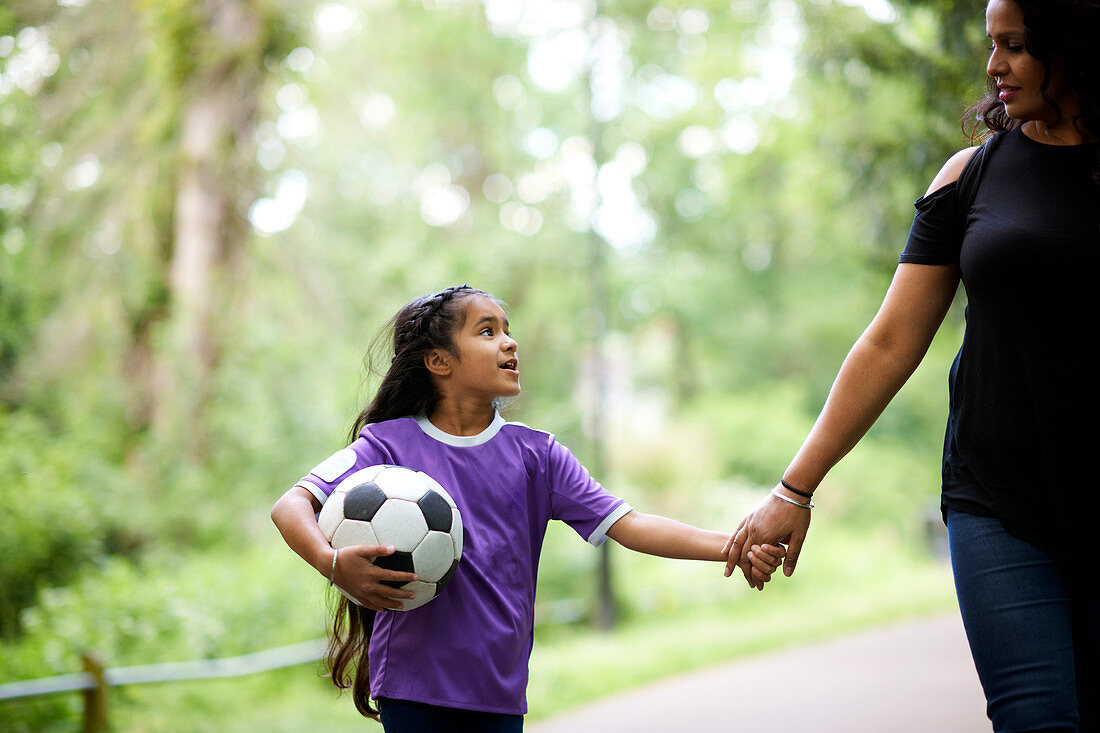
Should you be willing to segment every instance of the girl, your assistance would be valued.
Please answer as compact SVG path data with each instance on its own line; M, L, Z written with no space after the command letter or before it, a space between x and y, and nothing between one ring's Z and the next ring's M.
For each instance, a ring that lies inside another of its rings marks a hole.
M950 374L950 403L942 462L942 507L962 617L995 731L1100 731L1100 585L1093 555L1095 523L1090 510L1095 491L1089 467L1100 435L1096 422L1100 393L1093 365L1074 357L1097 339L1096 271L1100 268L1100 150L1100 59L1095 46L1100 29L1100 3L1095 0L990 0L985 11L990 44L988 95L972 109L993 135L981 149L966 148L948 160L920 201L909 238L881 309L845 360L820 417L773 492L744 520L735 537L727 573L739 561L742 543L790 541L785 573L793 571L809 522L808 499L832 465L853 447L919 363L962 282L967 293L966 333Z
M271 516L290 547L324 576L360 601L359 607L340 597L328 654L334 685L352 688L355 705L364 716L380 719L387 733L436 730L521 731L532 639L534 594L538 560L548 519L561 519L595 546L608 536L632 550L668 557L725 562L726 535L635 511L603 488L553 435L504 420L495 409L496 401L520 393L519 358L502 305L485 292L462 285L410 301L392 320L395 353L374 399L354 423L351 445L318 466L276 502ZM336 554L319 531L315 515L342 478L363 467L384 462L421 470L440 482L456 501L464 521L463 557L455 576L436 600L409 613L387 613L413 595L383 583L416 579L413 574L381 569L369 558L391 553L393 548L359 546ZM761 589L785 553L781 547L754 547L750 576Z

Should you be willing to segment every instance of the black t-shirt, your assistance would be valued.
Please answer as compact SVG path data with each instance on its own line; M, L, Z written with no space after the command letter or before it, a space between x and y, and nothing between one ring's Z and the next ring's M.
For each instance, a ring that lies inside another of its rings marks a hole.
M950 184L916 201L917 213L900 262L927 265L958 265L968 301L965 338L949 374L950 407L943 454L943 507L1001 519L1009 533L1060 556L1069 557L1085 544L1086 518L1093 516L1095 476L1092 466L1100 438L1100 389L1096 363L1098 300L1100 285L1100 188L1091 181L1097 145L1051 146L1035 142L1017 129L1004 134L987 159L970 208L964 213L957 184Z

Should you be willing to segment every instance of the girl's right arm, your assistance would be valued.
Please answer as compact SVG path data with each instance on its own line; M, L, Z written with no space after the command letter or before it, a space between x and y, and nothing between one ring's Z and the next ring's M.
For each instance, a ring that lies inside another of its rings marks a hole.
M400 600L414 598L413 593L385 585L383 581L409 582L416 579L415 574L384 569L373 564L370 558L392 554L394 547L361 545L342 548L337 555L319 528L316 517L322 506L310 492L298 485L289 490L276 502L271 511L271 517L287 545L326 579L332 579L335 584L357 599L364 606L374 611L401 608Z
M608 537L631 550L660 557L724 562L727 558L726 549L729 536L724 533L701 529L663 516L646 514L631 510L610 527L607 532ZM751 548L747 551L748 561L752 567L750 584L761 591L784 556L785 550L781 547L765 545Z

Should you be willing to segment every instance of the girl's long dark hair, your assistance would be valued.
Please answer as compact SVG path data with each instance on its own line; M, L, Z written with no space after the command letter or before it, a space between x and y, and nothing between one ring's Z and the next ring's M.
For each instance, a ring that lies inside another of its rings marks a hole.
M351 689L353 701L358 711L364 716L375 720L379 720L379 710L371 704L368 657L369 643L373 627L375 612L351 602L341 594L334 615L326 652L326 663L330 671L330 679L338 689Z
M1045 75L1040 91L1041 98L1055 109L1056 123L1062 119L1063 110L1048 93L1054 74L1059 73L1065 85L1078 99L1081 112L1073 121L1084 135L1095 138L1100 134L1100 56L1095 49L1096 38L1100 35L1100 3L1095 0L1013 0L1024 16L1025 46L1028 53L1044 65ZM982 127L991 134L1017 128L1022 123L1009 117L1003 104L999 99L995 79L988 77L986 95L970 107L964 119L964 128L972 141L978 141L983 135ZM1100 184L1100 150L1093 167L1093 179Z
M392 359L371 403L358 415L348 441L354 442L365 425L408 416L431 415L441 397L425 363L425 357L435 348L453 351L455 333L464 319L463 299L473 295L480 295L496 300L491 294L463 284L417 298L406 304L389 322L387 332L392 332L393 340ZM350 689L354 705L363 716L378 720L379 710L371 704L368 653L375 612L351 602L341 594L335 611L326 654L326 661L333 684L340 689Z

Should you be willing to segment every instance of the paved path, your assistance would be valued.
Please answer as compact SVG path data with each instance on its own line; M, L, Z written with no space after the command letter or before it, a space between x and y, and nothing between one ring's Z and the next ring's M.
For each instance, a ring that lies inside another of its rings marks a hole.
M987 733L992 729L985 715L985 704L958 615L954 615L897 624L807 646L748 658L682 675L608 698L548 720L525 725L526 733L680 733L793 731L797 733ZM789 696L780 680L799 680L805 691ZM757 696L763 704L752 703Z

